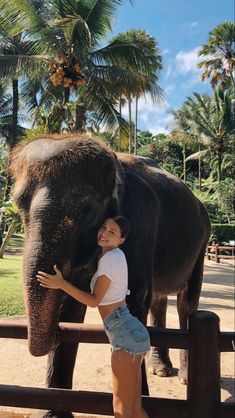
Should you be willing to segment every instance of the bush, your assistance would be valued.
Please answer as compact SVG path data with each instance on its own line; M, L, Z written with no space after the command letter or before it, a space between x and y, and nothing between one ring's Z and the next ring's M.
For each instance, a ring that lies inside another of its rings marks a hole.
M217 241L215 242L222 245L225 244L229 244L229 241L235 239L235 224L218 224L212 223L211 228L212 226L210 241Z

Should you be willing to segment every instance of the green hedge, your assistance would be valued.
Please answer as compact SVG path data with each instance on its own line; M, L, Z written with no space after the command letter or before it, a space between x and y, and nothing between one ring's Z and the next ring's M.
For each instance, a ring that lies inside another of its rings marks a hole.
M221 244L229 244L230 239L231 240L235 240L235 224L218 224L212 223L211 228L212 226L210 241L216 241L216 243Z

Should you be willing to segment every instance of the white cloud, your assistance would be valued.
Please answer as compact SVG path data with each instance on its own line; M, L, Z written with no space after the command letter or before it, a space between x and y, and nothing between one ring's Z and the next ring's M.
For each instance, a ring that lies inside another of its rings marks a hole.
M168 101L164 101L161 105L157 104L153 104L149 94L144 97L140 98L138 105L138 128L142 130L149 130L152 134L165 133L169 133L173 120L173 116L169 113L170 105ZM128 117L128 107L129 106L125 105L122 110L123 116ZM132 101L132 118L134 121L135 113L135 101ZM175 86L169 85L167 88L170 90Z
M156 118L149 121L147 129L155 135L161 133L169 133L171 130L173 126L174 119L173 115L167 113L165 114L156 116Z
M200 47L196 47L196 48L190 51L179 51L177 54L175 59L176 63L176 71L181 74L185 75L189 73L198 73L201 71L200 70L197 66L201 59L198 55L198 50L199 52Z
M194 27L198 25L198 22L195 22L195 21L191 23L190 26L190 27Z

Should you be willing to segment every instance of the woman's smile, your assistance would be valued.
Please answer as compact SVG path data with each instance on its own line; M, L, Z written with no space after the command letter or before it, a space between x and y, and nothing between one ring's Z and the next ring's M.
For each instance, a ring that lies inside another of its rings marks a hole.
M114 248L116 248L121 244L122 244L124 240L121 236L121 232L119 227L117 223L112 219L107 219L103 225L101 227L98 232L97 239L98 245L103 248L104 251L110 250Z

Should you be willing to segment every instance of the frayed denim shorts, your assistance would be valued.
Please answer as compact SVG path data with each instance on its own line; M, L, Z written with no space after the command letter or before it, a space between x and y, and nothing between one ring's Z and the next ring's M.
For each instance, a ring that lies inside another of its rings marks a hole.
M149 334L145 326L135 317L131 315L126 304L119 307L106 317L103 322L105 332L110 342L112 351L124 350L131 354L136 355L140 355L144 356L150 349L150 339Z

